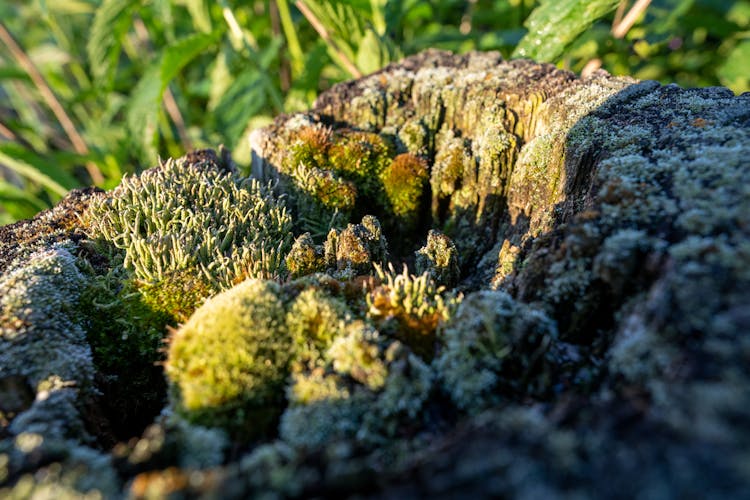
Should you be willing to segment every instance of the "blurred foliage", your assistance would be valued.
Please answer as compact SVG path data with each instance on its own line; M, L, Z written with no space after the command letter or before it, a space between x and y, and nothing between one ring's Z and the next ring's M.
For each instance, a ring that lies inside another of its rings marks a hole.
M277 113L298 111L311 105L316 96L334 83L371 72L392 61L432 46L459 52L471 50L498 50L506 57L530 57L581 73L601 67L613 73L689 86L727 85L737 93L750 90L750 0L661 0L646 2L611 0L433 0L301 0L244 0L3 0L0 9L0 55L0 225L27 217L57 202L69 189L94 183L106 188L117 185L122 175L155 165L158 157L177 156L192 148L227 144L242 167L249 166L248 131L269 122ZM613 36L614 29L638 3L643 8L620 36Z

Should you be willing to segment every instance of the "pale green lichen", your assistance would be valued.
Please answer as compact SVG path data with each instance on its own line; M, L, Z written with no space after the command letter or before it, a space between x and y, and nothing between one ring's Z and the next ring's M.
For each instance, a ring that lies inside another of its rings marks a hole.
M91 387L94 374L90 348L86 342L86 335L76 310L76 303L86 283L85 277L76 266L76 258L70 253L74 247L70 245L56 245L49 249L32 254L27 263L18 263L0 278L0 368L0 376L20 375L26 378L31 387L37 388L52 375L83 388Z
M462 302L453 318L440 330L438 338L443 346L433 365L441 380L444 388L459 408L473 414L506 399L512 399L524 394L539 394L549 389L549 374L545 372L545 354L557 335L555 323L540 310L518 302L502 291L480 291L468 295Z
M128 177L108 196L92 203L86 218L90 236L103 239L125 253L123 264L143 286L144 295L156 306L164 305L184 321L203 299L246 278L271 278L280 276L283 259L291 243L291 218L282 201L275 198L269 188L252 179L243 179L212 164L192 164L185 159L169 160L160 166L138 176Z
M47 438L92 441L83 420L81 399L96 393L94 386L94 368L91 352L77 307L79 297L86 284L86 279L76 266L76 259L70 252L76 248L70 244L55 244L52 248L31 254L27 262L17 262L0 279L0 379L14 378L18 380L9 400L25 385L36 396L32 404L13 417L8 430L13 434L35 432ZM6 413L5 403L0 403L0 411Z

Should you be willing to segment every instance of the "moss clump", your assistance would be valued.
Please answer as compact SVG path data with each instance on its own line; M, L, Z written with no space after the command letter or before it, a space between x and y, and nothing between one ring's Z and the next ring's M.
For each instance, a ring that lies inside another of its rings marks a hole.
M85 320L87 339L92 351L94 364L100 375L96 380L97 390L106 396L101 399L102 410L109 420L117 438L127 439L140 433L162 409L165 403L166 385L162 369L159 365L164 359L163 340L167 331L167 325L173 321L173 316L163 311L164 305L157 310L147 302L144 296L129 278L127 271L110 261L111 269L103 274L97 274L90 266L85 269L90 279L81 294L80 309L86 313Z
M439 231L435 230L431 230L428 232L426 244L416 252L416 269L419 274L426 273L438 284L443 286L450 287L457 285L460 278L459 258L458 251L455 245L451 239Z
M344 129L333 132L331 128L318 124L302 126L291 133L288 139L290 146L281 163L281 173L290 183L293 204L301 229L317 235L324 233L321 228L338 226L356 211L355 207L371 207L383 198L380 176L390 162L393 155L393 147L382 137L373 133Z
M476 413L507 398L511 399L545 392L550 386L549 374L545 370L545 354L557 333L555 324L543 312L516 301L503 291L480 291L468 295L459 306L455 315L438 333L443 348L433 364L441 379L444 387L459 408L470 413Z
M286 319L286 327L294 345L295 361L299 369L303 367L312 369L322 362L323 355L334 340L345 330L345 321L350 319L351 314L345 303L339 299L335 298L318 288L311 287L304 290L288 305Z
M396 216L401 229L405 232L416 227L419 218L425 184L429 178L429 172L427 162L423 159L408 152L395 157L388 169L383 172L382 177L383 186L389 210Z
M295 374L288 390L290 405L281 417L280 437L297 448L314 449L331 445L349 439L366 449L389 444L394 437L410 434L422 424L421 412L432 391L434 376L429 366L398 341L392 341L361 321L353 321L347 325L346 332L335 340L326 354L327 363L309 372Z
M279 275L283 259L291 243L291 218L283 203L273 196L270 189L254 180L241 178L210 161L192 164L186 159L171 160L139 176L126 178L109 196L93 201L86 216L90 237L102 239L124 252L123 266L131 272L150 304L184 321L205 298L247 278L271 278Z
M372 319L381 331L386 332L408 345L419 355L428 360L432 359L435 349L435 337L438 326L450 318L460 300L452 293L448 293L444 287L438 287L427 273L417 276L411 275L405 266L402 273L396 273L391 265L386 272L380 267L376 265L376 276L382 282L366 296L368 308L368 317Z
M283 383L288 373L288 367L291 356L292 338L285 329L285 315L278 284L261 280L248 280L208 300L171 338L165 367L167 376L174 389L174 402L177 410L189 420L196 423L223 427L235 435L246 437L265 434L283 402Z

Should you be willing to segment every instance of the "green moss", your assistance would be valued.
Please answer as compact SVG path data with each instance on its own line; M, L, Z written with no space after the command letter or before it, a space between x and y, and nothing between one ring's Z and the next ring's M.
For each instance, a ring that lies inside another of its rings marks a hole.
M424 188L429 176L428 166L425 160L410 153L404 153L395 157L389 167L381 175L388 208L397 218L399 227L405 232L416 227L419 220Z
M326 448L345 441L353 441L365 449L372 449L377 446L392 445L394 438L410 434L422 424L422 409L432 393L434 377L431 368L401 343L390 341L362 323L356 321L349 324L346 335L338 338L326 354L330 364L307 373L296 373L288 390L290 405L283 414L280 425L280 437L297 448L310 449Z
M290 148L281 161L280 171L290 182L292 201L302 230L320 234L319 228L326 226L333 227L350 216L357 206L370 206L382 199L382 187L379 175L388 165L393 155L392 145L378 134L356 130L342 129L335 132L319 124L305 125L290 133Z
M245 436L262 435L269 430L268 425L283 403L283 383L288 373L288 367L291 356L292 338L285 330L285 312L279 296L281 287L272 282L257 280L248 280L206 302L172 337L165 367L167 376L175 391L174 403L179 412L195 423L224 427L235 435Z
M379 181L379 176L388 166L394 154L392 145L380 135L374 133L349 130L345 129L336 133L334 141L329 153L329 163L332 170L355 183L363 196L371 201L376 200L381 189Z
M426 244L416 252L416 258L415 263L418 274L427 273L432 280L439 285L449 287L457 285L460 278L460 274L458 250L452 240L439 231L431 230L428 232Z
M402 273L396 273L391 265L386 272L379 265L376 269L376 275L381 282L366 297L368 308L368 315L380 330L393 336L406 344L415 352L427 360L432 359L435 351L435 337L438 326L450 318L460 300L452 293L446 292L445 288L437 286L427 273L418 276L411 275L405 266Z
M295 354L295 363L312 368L319 364L323 356L334 340L345 331L345 321L349 319L350 313L346 305L343 301L332 297L318 288L306 288L288 305L286 319L286 327L293 342Z
M164 358L163 341L167 334L167 325L173 324L174 316L172 310L160 305L159 310L154 309L130 280L126 271L120 266L114 265L108 273L97 275L90 267L87 271L91 278L81 295L80 310L85 313L87 338L92 351L94 364L100 375L97 379L97 390L106 396L101 399L102 408L118 438L129 438L148 425L164 405L166 389L163 372L159 364Z

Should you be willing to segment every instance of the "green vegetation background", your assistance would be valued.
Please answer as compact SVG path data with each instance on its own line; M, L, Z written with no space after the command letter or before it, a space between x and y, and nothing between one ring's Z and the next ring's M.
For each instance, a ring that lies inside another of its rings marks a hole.
M57 202L69 189L94 184L107 189L118 184L122 176L155 165L159 157L180 156L191 148L227 145L240 165L249 166L248 131L268 123L276 114L307 109L318 94L336 82L365 74L430 46L460 52L475 50L499 50L506 57L529 57L580 73L601 67L614 74L691 86L725 85L738 93L750 90L750 0L545 0L467 1L445 0L305 0L221 1L201 0L6 0L0 3L0 225L27 218Z

